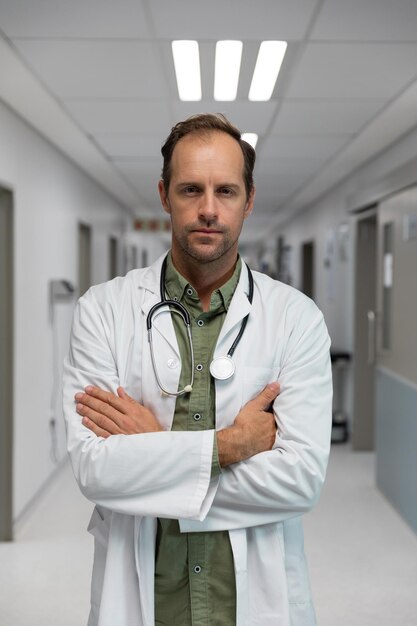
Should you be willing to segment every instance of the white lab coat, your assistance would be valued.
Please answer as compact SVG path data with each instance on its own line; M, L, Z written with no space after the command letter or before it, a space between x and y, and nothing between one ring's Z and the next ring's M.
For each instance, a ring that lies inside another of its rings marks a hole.
M75 476L84 495L97 505L88 528L96 539L89 626L154 626L154 549L157 517L178 518L182 532L228 530L234 555L237 593L237 626L313 626L315 621L304 554L301 515L316 504L324 479L329 449L331 421L331 376L328 335L322 315L313 302L295 290L254 271L254 294L252 306L247 299L248 278L245 264L218 339L215 356L226 354L239 330L243 317L250 312L245 333L235 352L236 373L232 379L216 382L216 429L222 429L232 424L241 407L269 382L278 379L282 390L274 404L278 432L274 448L223 470L221 475L210 479L214 431L190 432L170 432L176 398L163 396L157 387L151 362L145 322L148 311L160 299L159 286L161 258L152 267L129 272L126 276L92 288L81 298L75 313L69 354L65 364L64 405L69 451ZM74 394L90 383L114 392L121 384L129 394L154 412L167 432L98 438L83 425L75 410ZM153 321L154 348L160 376L168 389L177 389L181 364L171 315L159 314Z

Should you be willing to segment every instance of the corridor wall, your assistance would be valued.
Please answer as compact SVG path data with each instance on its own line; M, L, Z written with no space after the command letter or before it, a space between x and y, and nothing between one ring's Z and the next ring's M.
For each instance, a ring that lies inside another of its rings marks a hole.
M90 224L92 231L92 282L100 282L108 278L108 235L121 236L125 230L128 217L126 209L88 177L73 163L0 101L0 185L13 193L14 247L14 378L13 401L14 412L13 435L13 520L19 519L65 455L64 432L60 406L60 393L55 393L56 402L51 406L53 380L59 380L60 372L54 371L53 336L55 331L58 351L54 362L60 361L65 353L72 310L75 300L57 305L56 318L57 327L54 332L51 322L49 295L49 280L54 279L66 279L77 285L78 275L78 259L77 242L79 222ZM50 431L51 410L57 421L56 433L57 439L53 452Z
M416 194L412 189L417 183L417 127L377 156L363 165L316 202L281 225L278 233L292 250L292 274L295 286L300 287L300 251L303 241L314 240L317 250L314 271L316 289L315 300L324 313L334 347L353 353L354 325L354 286L356 221L360 215L355 210L374 205L379 215L396 223L396 236L401 238L404 203L391 200L398 194L407 198L408 214L417 213ZM411 477L416 472L415 455L417 424L415 408L416 378L416 354L410 355L409 348L403 359L401 350L394 353L395 360L386 356L378 360L376 372L376 431L377 481L380 488L412 526L417 530L417 493ZM397 302L396 319L399 324L403 316L414 324L417 317L417 301L415 297L415 256L402 255L396 281L401 283L401 301ZM353 393L352 376L348 376L345 410L351 415ZM416 240L407 244L408 251L417 245ZM333 252L329 269L329 251L333 246ZM407 305L407 313L398 308ZM389 404L386 394L391 393ZM409 399L413 395L415 404ZM395 452L392 445L396 441Z

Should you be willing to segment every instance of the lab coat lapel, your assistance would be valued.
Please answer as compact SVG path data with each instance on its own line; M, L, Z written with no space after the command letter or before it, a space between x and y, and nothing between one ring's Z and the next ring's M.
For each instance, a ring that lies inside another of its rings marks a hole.
M219 338L214 354L217 357L226 355L231 346L238 334L243 320L249 312L253 309L247 297L249 284L247 268L243 263L242 268L241 276L228 310ZM240 373L241 369L236 361L236 352L234 359L236 367L236 372L231 378L224 380L216 380L216 429L222 429L231 426L241 407L241 402L242 396L241 389L243 382ZM242 342L248 341L248 335L246 330L242 338Z
M227 314L218 339L214 354L215 358L226 354L238 333L243 319L250 313L252 306L248 299L249 283L247 265L242 263L241 275L234 294L228 309Z
M146 318L152 307L160 301L160 271L165 254L149 268L140 279L138 286L143 295L140 305L144 318L143 327L142 377L142 397L144 402L157 416L163 428L167 430L171 429L176 400L175 396L165 396L157 386L155 374L152 363L146 325ZM152 327L152 332L154 355L158 372L163 384L167 390L176 390L178 386L181 368L180 354L174 327L169 313L161 309L161 314L154 317Z
M165 256L164 254L151 266L145 274L139 287L146 289L147 293L141 305L142 312L146 318L151 308L157 303L161 301L160 294L160 274L163 260ZM168 343L171 349L175 354L176 358L179 358L179 349L172 320L172 316L168 314L168 308L158 310L156 315L152 318L152 332L160 334L163 339Z

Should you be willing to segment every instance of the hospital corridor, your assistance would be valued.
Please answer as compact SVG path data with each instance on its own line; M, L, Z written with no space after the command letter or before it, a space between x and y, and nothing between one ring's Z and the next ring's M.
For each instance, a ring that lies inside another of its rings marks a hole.
M417 2L413 0L179 0L0 0L0 626L287 626L417 626Z

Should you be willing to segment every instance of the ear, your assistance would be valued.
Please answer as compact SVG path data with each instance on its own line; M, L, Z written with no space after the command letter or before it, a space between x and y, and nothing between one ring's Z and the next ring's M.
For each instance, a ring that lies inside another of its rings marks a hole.
M161 201L164 211L170 214L171 212L170 206L167 194L166 193L164 184L162 180L161 179L158 183L158 189Z
M254 207L254 202L256 191L255 186L253 186L248 198L244 211L244 216L245 220L252 212Z

